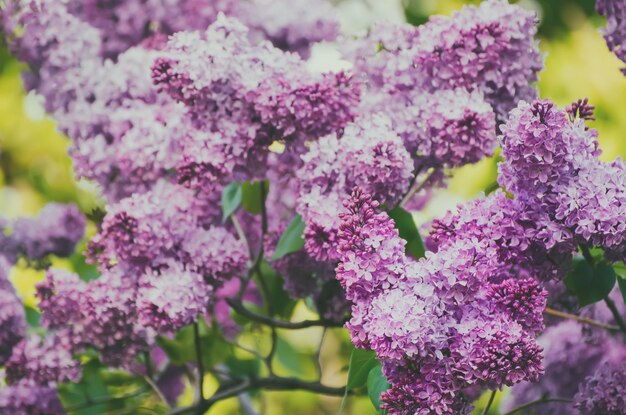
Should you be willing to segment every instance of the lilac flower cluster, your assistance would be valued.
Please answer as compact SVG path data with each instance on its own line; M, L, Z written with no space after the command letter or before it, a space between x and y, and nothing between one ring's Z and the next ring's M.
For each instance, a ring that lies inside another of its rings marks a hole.
M65 415L66 413L58 397L56 389L45 386L39 386L31 382L25 381L0 389L0 414L5 415L31 415L35 414L56 415Z
M5 367L7 387L0 388L0 414L31 414L36 413L57 415L64 413L55 388L57 382L77 380L80 374L78 362L73 359L65 337L53 334L43 339L36 336L27 337L25 310L9 279L9 271L20 255L29 261L40 262L49 255L68 256L72 254L77 243L84 236L86 219L75 206L51 203L42 209L36 218L19 218L13 221L0 220L1 247L0 258L0 363Z
M621 393L611 389L612 376L623 376L625 372L619 365L626 355L626 351L619 337L610 336L599 328L593 337L586 336L586 328L576 321L564 321L545 330L537 341L544 349L546 374L536 383L525 382L512 388L511 395L505 399L502 410L508 411L522 404L544 398L576 399L576 403L566 402L547 402L532 408L537 415L545 415L557 413L565 415L600 414L610 413L613 407L619 413L624 411L624 406L619 406L618 400ZM587 308L606 311L606 305L599 303ZM607 383L602 390L595 389L598 385L598 379L606 379ZM607 364L614 368L612 375L610 370L603 369Z
M505 160L499 166L499 183L514 194L523 212L522 221L527 224L527 234L534 240L539 241L548 249L560 246L572 248L579 244L601 247L612 252L618 257L623 256L626 239L626 182L625 167L621 158L607 164L597 159L600 152L596 139L597 131L587 128L583 118L572 118L566 111L555 108L548 100L520 104L511 114L509 121L502 126L502 154Z
M78 275L61 270L49 270L45 281L37 285L37 294L40 301L39 306L42 312L42 323L46 328L59 331L66 337L72 352L77 352L92 347L100 352L102 361L113 366L121 366L129 364L138 353L146 350L153 340L154 332L150 327L139 323L136 303L137 287L132 278L121 269L115 269L88 283L79 280Z
M316 260L324 261L337 259L336 248L332 246L339 224L337 214L340 209L340 204L356 185L362 187L379 199L392 205L396 204L408 189L413 169L413 162L402 141L391 129L391 122L385 115L376 114L367 120L358 120L347 126L341 139L331 135L324 137L312 145L308 153L302 156L304 164L296 175L301 179L298 210L307 224L305 235L307 252Z
M372 87L394 93L405 93L416 89L428 92L459 88L480 92L493 107L499 119L503 120L519 100L535 99L537 92L531 84L537 80L537 73L542 67L543 62L534 37L536 30L534 13L509 5L507 1L497 0L488 0L477 6L467 6L449 17L435 16L419 28L391 26L387 24L379 24L371 30L368 36L347 48L347 56L354 61L358 72L366 77Z
M610 365L605 363L594 375L586 379L585 382L575 397L575 406L581 413L592 415L616 415L623 414L626 410L626 399L623 394L624 386L626 383L626 364L622 363L616 366Z
M626 5L622 2L618 0L597 0L596 5L596 11L607 19L607 25L603 30L603 34L608 47L621 61L626 62ZM626 69L622 69L622 72L626 73Z
M338 236L341 256L336 275L346 290L346 295L353 303L352 318L348 324L354 345L375 350L384 363L384 371L393 387L383 395L384 407L393 414L435 411L442 414L468 413L469 403L461 390L472 387L497 388L525 380L536 381L543 372L541 348L534 338L543 327L541 316L547 296L533 279L518 279L515 273L505 271L497 247L498 243L480 234L489 234L478 226L476 232L460 233L441 243L436 253L427 253L426 258L416 262L407 258L404 253L404 244L388 215L377 212L378 203L358 189L348 201ZM513 233L504 235L504 239L514 239L518 236ZM479 218L489 218L483 213ZM496 197L505 200L502 194Z
M57 382L77 381L80 377L79 362L73 359L68 347L63 343L66 339L56 336L51 336L44 339L34 336L17 344L13 349L11 357L5 365L7 382L13 384L25 379L40 385L53 385Z
M70 256L74 251L77 244L82 238L85 232L86 219L76 206L53 203L49 203L40 211L36 217L21 217L11 221L0 219L0 246L2 250L2 256L11 263L15 262L18 256L22 256L31 261L40 261L50 255L65 257Z

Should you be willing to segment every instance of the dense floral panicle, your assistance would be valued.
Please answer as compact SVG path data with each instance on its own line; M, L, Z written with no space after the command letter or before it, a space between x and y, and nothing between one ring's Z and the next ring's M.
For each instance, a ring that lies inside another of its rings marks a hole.
M237 20L219 16L204 34L180 32L171 38L166 51L153 64L153 78L156 85L167 92L175 99L188 105L196 117L210 127L222 117L233 118L241 122L239 135L252 137L259 141L268 141L267 133L276 135L268 140L302 134L318 137L340 128L353 118L352 107L358 98L359 88L343 73L315 76L308 72L303 62L295 55L285 53L265 42L254 45L248 39L248 29ZM207 62L211 65L211 71L206 71Z
M181 244L183 262L191 269L203 276L206 282L214 286L221 286L225 281L243 276L249 259L249 253L245 242L239 239L222 227L213 226L208 229L197 228L188 234Z
M445 231L441 225L438 251L416 262L408 259L404 253L404 245L386 214L377 212L378 204L358 189L348 201L338 236L341 256L336 272L346 291L346 297L353 301L352 318L348 324L355 346L374 349L379 357L395 362L397 373L405 365L420 370L419 379L409 379L390 372L391 391L383 398L391 414L404 414L402 406L410 407L413 413L429 413L433 404L425 390L446 398L436 405L443 414L467 413L466 400L462 390L470 387L495 388L513 385L525 380L536 381L542 373L542 348L535 342L535 334L542 329L542 315L547 295L533 279L520 279L499 249L495 230L501 218L505 230L508 222L510 233L500 237L510 240L523 237L523 231L506 215L502 218L494 215L494 225L489 225L488 216L478 216L479 220L465 220L458 228L468 228L467 236L457 231L453 219ZM507 200L501 192L492 205L505 204ZM490 202L483 200L476 203L478 209L490 208ZM402 395L406 397L403 406L393 401Z
M251 2L244 2L237 10L235 16L242 20L251 30L252 39L268 39L277 47L286 51L296 52L305 59L309 57L312 44L322 41L332 41L339 35L339 21L333 18L334 13L331 4L326 0L290 0L255 0Z
M529 332L539 334L544 328L543 317L542 313L546 306L548 294L539 284L534 278L510 278L499 284L494 284L489 287L490 293L490 299L502 309L515 321Z
M392 131L390 118L382 114L374 114L370 119L359 119L347 125L342 136L329 135L312 144L309 152L302 156L304 164L297 175L303 183L301 187L306 191L308 187L316 185L334 188L347 196L357 185L383 203L395 204L407 190L412 176L413 163L400 138Z
M216 19L218 12L222 11L227 13L235 9L236 2L231 0L126 0L114 2L98 0L84 0L72 8L75 14L100 31L103 38L103 56L113 57L129 48L138 44L155 32L161 32L169 34L182 30L201 30Z
M542 58L534 39L536 14L502 0L488 0L477 6L467 6L450 17L437 16L417 29L408 25L398 26L380 23L374 27L367 37L350 46L345 54L355 65L355 72L365 76L373 90L401 93L417 89L428 92L459 88L480 92L494 109L499 120L503 120L519 100L533 99L537 96L536 88L532 85L537 79L537 74L543 65Z
M336 213L341 211L340 201L346 198L352 190L357 186L383 203L396 204L408 188L413 172L413 163L400 138L392 131L390 120L382 114L376 114L369 119L360 119L347 125L341 138L331 135L324 137L311 145L309 152L301 156L304 163L297 173L300 183L299 197L297 209L307 224L305 238L307 251L317 260L324 260L338 257L332 250L339 223Z
M24 309L20 300L17 296L9 281L0 281L0 364L2 364L10 357L12 348L25 336L26 330L26 322ZM3 261L0 258L0 268Z
M406 103L392 104L389 112L394 122L394 128L403 139L410 152L418 157L419 165L423 168L432 166L450 168L476 162L487 156L492 155L497 144L495 115L490 105L483 100L482 94L476 91L471 93L460 89L437 91L431 94L421 93L409 98Z
M39 301L38 306L42 314L41 322L42 326L51 329L60 329L64 327L65 323L71 320L80 307L87 284L83 281L75 274L71 272L59 269L47 270L46 279L36 285L36 294Z
M603 31L604 37L609 48L621 61L626 62L626 5L623 1L617 0L598 0L596 3L596 11L607 19L607 24ZM626 69L622 69L622 72L626 73Z
M554 203L553 189L572 179L576 171L584 166L590 158L599 154L598 145L596 140L597 132L593 130L586 131L583 120L570 121L566 112L558 109L548 100L530 103L522 102L511 113L508 122L501 127L503 155L506 161L500 165L499 183L515 194L517 198L534 199L539 203L544 199L546 204Z
M43 339L37 336L23 340L14 347L11 357L5 365L7 381L11 384L17 383L25 379L33 382L38 385L44 386L48 385L52 386L58 382L64 382L77 381L80 377L80 365L78 361L73 359L69 349L69 345L64 343L63 337L53 335Z
M514 107L518 101L534 99L538 93L532 84L537 80L537 72L543 68L543 60L534 37L537 31L535 13L510 4L505 0L487 0L477 6L466 6L458 12L453 13L451 17L432 17L428 23L420 27L415 52L414 64L419 70L418 84L431 90L461 87L482 92L501 120L506 118L508 111Z
M212 287L206 284L202 276L195 272L187 270L179 263L171 262L157 271L149 271L138 280L139 287L137 298L137 307L138 319L141 324L154 329L158 332L173 332L194 321L200 316L206 314L212 295Z
M392 219L386 213L378 211L379 203L361 189L356 189L345 204L346 212L339 215L342 221L338 234L338 249L341 256L341 261L337 268L337 278L343 285L348 299L356 303L368 298L374 297L377 292L396 286L407 277L404 273L407 259L404 253L405 241L401 239Z
M195 226L193 207L193 193L189 190L172 184L161 182L148 193L134 195L110 206L99 233L90 242L90 255L100 260L103 265L111 264L117 261L124 261L141 268L157 264L164 259L175 257L178 245Z
M623 346L620 339L616 339L606 336L599 339L586 338L583 326L575 321L565 321L547 328L537 341L544 349L545 358L543 363L545 367L545 375L541 377L539 381L534 383L524 382L512 388L510 397L504 400L502 410L507 411L525 403L544 397L557 397L569 399L573 398L579 388L579 384L594 373L599 366L604 362L615 364L623 360L626 350ZM540 415L552 415L556 413L567 415L583 415L573 408L573 404L553 402L536 406L534 410Z
M66 413L58 397L56 388L45 386L39 386L30 381L22 381L14 385L0 388L0 415L65 415Z
M13 231L12 235L19 245L19 249L28 259L35 260L43 259L46 255L68 256L72 254L77 244L85 233L86 218L75 205L66 205L55 203L49 203L41 210L35 218L19 218L12 225Z
M11 38L11 48L16 54L18 58L29 65L30 71L25 76L27 90L36 88L44 83L52 81L59 74L63 80L63 72L75 66L80 60L98 57L101 46L101 40L98 31L69 13L65 2L54 0L16 0L9 3L8 7L2 11L2 17L4 29Z
M395 24L387 22L376 22L364 35L352 40L348 39L340 44L341 51L345 58L352 62L355 74L362 79L369 91L377 91L382 89L401 90L411 89L415 84L414 73L415 69L412 59L412 48L415 44L418 31L415 26L408 24Z
M390 415L400 415L417 414L421 415L440 414L469 414L472 408L471 403L464 394L456 392L456 386L450 382L451 374L451 368L442 367L435 359L429 359L421 362L417 367L405 361L383 361L383 370L386 376L393 385L381 395L381 408L387 410ZM431 373L428 377L422 375L427 372Z
M43 324L49 327L64 330L73 351L80 351L87 347L92 347L99 351L103 362L115 366L121 366L127 364L139 353L146 350L153 339L153 331L138 323L136 307L137 286L136 282L137 276L134 272L118 267L108 271L98 279L88 283L81 282L78 276L61 270L49 270L45 281L37 285Z
M583 113L574 118L565 111L556 109L550 101L537 101L531 104L522 102L512 113L509 120L502 128L502 143L504 162L500 163L500 183L514 194L522 206L524 220L529 226L527 234L550 248L558 244L574 245L582 243L602 247L623 254L626 235L624 221L626 217L625 166L621 158L609 163L602 163L597 157L600 153L596 139L597 132L586 127Z
M591 376L585 379L575 397L575 407L579 410L581 414L590 415L618 415L626 413L626 398L624 395L624 388L626 384L626 363L622 363L614 366L606 363Z

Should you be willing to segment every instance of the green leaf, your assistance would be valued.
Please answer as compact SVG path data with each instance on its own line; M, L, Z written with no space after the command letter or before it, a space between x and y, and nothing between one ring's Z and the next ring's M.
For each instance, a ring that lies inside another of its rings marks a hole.
M229 369L232 374L236 376L242 376L257 377L260 375L262 367L261 361L258 359L242 359L233 357L229 357L225 362L225 364Z
M623 300L626 304L626 278L623 276L619 274L617 276L617 282L621 292Z
M276 260L281 258L290 253L295 252L303 248L304 244L303 233L305 228L305 224L300 216L301 215L296 215L287 228L281 237L276 247L274 254L270 260Z
M382 372L382 366L378 364L370 370L367 380L367 384L368 394L372 403L377 410L381 412L380 405L380 399L381 393L387 390L390 386L386 378Z
M406 248L406 253L416 259L424 257L425 253L425 248L418 230L414 222L412 215L401 207L397 207L387 213L394 220L396 228L398 229L400 237L407 241Z
M283 367L289 371L291 375L301 376L305 373L307 368L305 362L307 362L307 354L299 352L296 348L284 339L280 337L277 337L276 350L276 357Z
M264 203L264 198L262 198L263 193L267 197L269 189L269 181L265 180L266 181L254 182L245 182L242 186L242 207L251 214L259 214L261 211L262 203ZM262 186L264 186L264 191L262 191Z
M285 319L290 319L297 302L291 298L284 288L284 281L282 277L276 274L272 268L267 262L263 261L260 266L260 271L262 272L265 283L268 289L269 298L264 299L267 305L271 301L273 313ZM269 307L267 311L269 312Z
M611 265L603 262L594 266L583 260L576 260L572 271L566 276L565 281L566 287L577 296L580 306L588 305L599 301L603 299L610 293L616 282L616 277L615 272Z
M40 326L40 318L41 316L39 312L33 308L29 306L24 307L26 319L29 326L35 328L39 328Z
M157 343L165 352L173 364L180 365L192 362L196 362L197 358L195 347L195 342L193 325L188 325L178 331L174 339L163 336L157 337ZM199 319L199 327L200 339L203 363L205 367L212 367L224 361L232 352L232 345L225 340L222 334L217 326L211 327L207 326L203 319Z
M371 350L364 350L355 348L352 352L348 368L348 377L345 392L338 414L342 413L344 409L348 394L352 390L366 385L369 373L375 366L379 364L376 358L376 353Z
M100 375L100 362L93 360L83 365L81 381L77 383L67 383L59 385L58 390L61 401L65 407L84 404L93 400L104 400L110 396L108 389ZM106 413L109 409L106 403L95 404L85 408L71 412L77 415L97 415Z
M240 205L242 201L242 184L240 183L234 182L225 187L221 197L222 210L223 214L223 221L226 221L237 209Z

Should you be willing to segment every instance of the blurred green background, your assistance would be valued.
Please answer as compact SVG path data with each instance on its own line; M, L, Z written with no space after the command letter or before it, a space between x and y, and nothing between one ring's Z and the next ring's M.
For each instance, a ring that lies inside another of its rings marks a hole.
M561 106L586 96L596 108L596 121L592 124L598 131L604 160L626 155L626 143L623 137L626 130L626 79L619 70L623 66L608 50L598 30L605 22L594 13L594 0L522 0L523 6L536 9L541 17L540 34L541 48L546 54L545 69L540 75L539 88L542 97L551 99ZM57 132L53 121L43 113L39 96L25 93L19 73L23 66L12 59L2 43L0 47L0 215L11 217L34 214L48 201L75 202L87 213L102 204L91 184L74 181L71 162L67 154L68 139ZM496 176L496 159L489 159L456 171L448 189L437 192L424 212L418 214L418 220L441 214L457 202L474 197L493 183ZM264 402L267 414L323 415L336 413L340 399L297 393L267 393ZM294 333L281 333L284 341L281 364L287 373L296 372L305 377L315 373L310 360L322 336L320 328ZM367 9L396 8L413 24L423 23L431 13L447 14L465 4L479 1L437 0L362 0ZM349 354L347 334L340 330L335 330L324 337L324 352L321 357L325 383L338 386L345 382L345 364ZM43 272L30 269L22 264L14 269L11 278L27 305L36 307L32 285L43 277ZM368 398L351 398L344 414L366 415L375 413ZM236 401L230 400L213 408L211 414L238 414ZM74 269L85 266L83 262L75 259L66 261L55 261L54 265ZM306 307L297 309L297 317L308 317ZM207 389L215 388L216 383L209 378ZM190 391L181 399L190 401L192 397ZM251 347L263 345L254 345L255 339L250 339ZM489 413L498 414L496 408Z

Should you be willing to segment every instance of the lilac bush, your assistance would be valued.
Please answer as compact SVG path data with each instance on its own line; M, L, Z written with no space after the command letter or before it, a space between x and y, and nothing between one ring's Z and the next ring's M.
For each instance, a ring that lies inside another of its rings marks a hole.
M540 99L535 83L543 66L535 13L503 0L488 0L418 25L379 23L357 38L343 35L330 2L300 0L11 0L3 2L0 23L13 54L25 64L24 87L43 97L46 110L71 141L69 152L77 176L95 183L103 199L102 215L81 213L76 206L50 203L34 218L0 219L0 414L98 413L149 405L159 414L204 413L219 401L236 396L247 402L253 390L304 391L341 397L368 391L377 410L393 415L468 415L483 392L493 396L511 386L503 408L511 414L530 408L537 413L625 414L626 367L617 364L626 356L626 284L617 273L626 256L626 165L623 160L601 161L597 130L591 128L594 109L585 98L560 109L549 99ZM278 376L273 362L283 347L277 330L298 330L310 327L346 328L353 345L346 386L336 387L301 376ZM419 230L408 210L419 210L434 189L444 187L454 169L496 155L500 157L496 190L440 215ZM625 9L618 1L598 0L598 11L609 19L604 34L609 48L623 60ZM37 309L23 305L10 280L12 267L47 269L36 287ZM349 67L320 74L307 61L319 42L335 42ZM247 370L234 352L246 334L268 334L269 351L248 350L259 369ZM301 321L291 316L297 304L304 304L318 317ZM177 406L185 387L184 379L196 390L192 405ZM206 376L220 383L214 395L207 395ZM73 269L51 267L55 260L68 257ZM75 264L78 259L90 262L94 276ZM389 387L372 389L368 376ZM89 396L96 387L107 400ZM85 238L88 221L96 233Z

